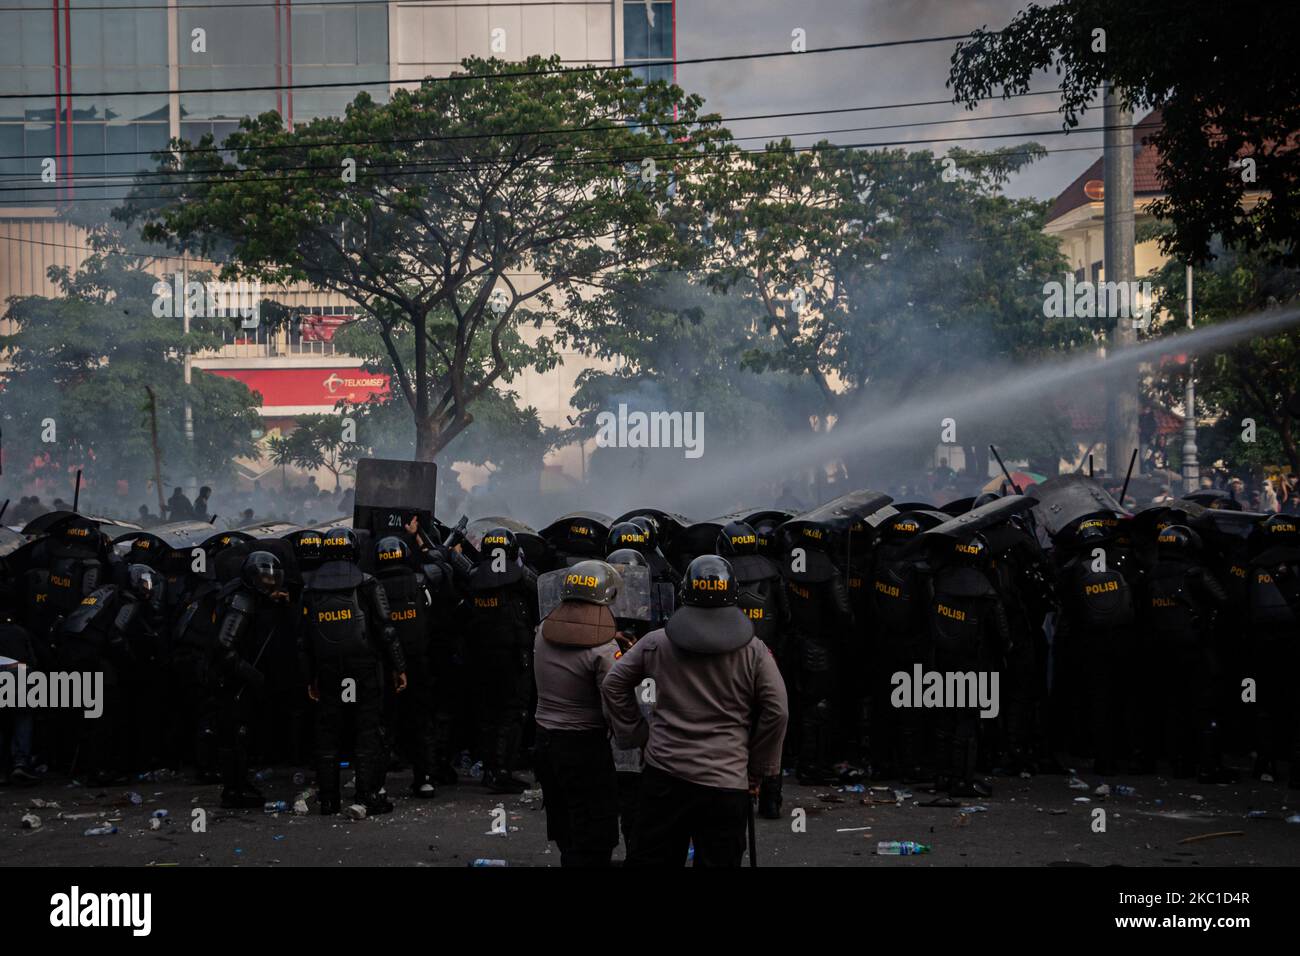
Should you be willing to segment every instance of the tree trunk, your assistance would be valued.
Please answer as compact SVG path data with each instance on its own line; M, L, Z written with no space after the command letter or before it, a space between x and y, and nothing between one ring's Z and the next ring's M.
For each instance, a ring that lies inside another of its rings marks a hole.
M415 422L416 435L415 461L432 462L442 445L435 422L431 416L423 419L417 418Z

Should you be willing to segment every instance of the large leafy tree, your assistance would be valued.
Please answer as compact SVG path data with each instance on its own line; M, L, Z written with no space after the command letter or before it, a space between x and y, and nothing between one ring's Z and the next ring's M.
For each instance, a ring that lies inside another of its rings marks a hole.
M522 321L541 325L594 292L612 272L677 257L699 211L687 175L727 137L715 120L700 116L701 100L663 82L645 84L625 70L563 69L558 58L532 58L520 64L469 58L451 78L429 79L381 104L361 93L341 118L321 118L288 131L274 112L246 121L224 143L225 151L187 151L163 160L161 173L144 176L124 216L145 222L144 235L223 257L229 274L257 275L270 282L303 280L345 295L374 317L395 373L393 386L413 418L417 458L429 460L472 422L474 405L517 368L503 342ZM540 337L530 358L540 366L554 359L549 342ZM397 337L412 332L412 354L404 356Z
M103 227L91 237L96 250L77 271L55 267L50 274L62 293L56 297L32 296L10 299L5 317L14 323L14 332L0 338L11 364L4 376L4 430L7 473L23 479L32 463L40 460L44 474L60 474L81 467L93 495L113 481L152 479L153 450L146 387L152 387L157 400L157 422L164 481L177 482L191 473L209 481L228 476L233 458L253 452L252 430L259 425L255 395L239 382L195 370L189 388L183 382L182 352L218 344L217 324L198 320L187 338L179 318L155 314L157 278L124 249L121 234ZM184 434L184 404L188 397L193 412L193 442Z
M824 144L800 153L782 141L730 168L715 197L709 277L715 288L748 292L759 305L764 326L779 347L749 352L749 366L806 375L817 387L824 419L885 413L991 361L1008 362L1090 341L1094 332L1079 320L1044 317L1042 285L1067 271L1055 238L1042 234L1045 204L1008 198L1001 192L1008 176L1041 152L1037 145L979 154L955 150L945 157L895 150L868 152ZM987 462L986 442L998 436L991 423L965 420L958 429L970 461ZM920 465L934 447L937 432L914 438L904 470ZM1021 451L1042 456L1041 442Z
M1280 5L1248 11L1230 4L1151 0L1136 7L1126 0L1064 0L1051 6L1029 5L999 30L980 29L955 49L949 83L959 100L971 108L998 89L1004 96L1026 92L1042 70L1059 76L1065 126L1076 126L1082 113L1096 102L1103 82L1115 83L1127 105L1161 108L1164 126L1151 138L1161 155L1160 174L1167 194L1152 207L1174 227L1162 240L1163 249L1181 262L1204 261L1217 234L1236 247L1273 250L1295 264L1300 236L1300 154L1294 138L1300 133L1300 61L1293 53L1300 41L1300 19ZM1258 204L1242 203L1253 192Z
M1300 368L1300 338L1290 332L1245 340L1196 364L1198 419L1210 419L1210 426L1197 437L1203 461L1221 459L1256 468L1288 461L1292 472L1300 472ZM1300 301L1300 270L1280 265L1274 250L1248 251L1215 243L1211 248L1215 258L1210 264L1193 270L1194 315L1197 326L1230 321L1244 314L1296 306ZM1171 261L1155 273L1154 279L1163 313L1153 328L1155 334L1177 333L1185 328L1186 292L1185 265ZM1175 361L1158 366L1151 386L1168 404L1182 402L1186 366ZM1243 420L1254 419L1253 441L1244 440L1251 433Z

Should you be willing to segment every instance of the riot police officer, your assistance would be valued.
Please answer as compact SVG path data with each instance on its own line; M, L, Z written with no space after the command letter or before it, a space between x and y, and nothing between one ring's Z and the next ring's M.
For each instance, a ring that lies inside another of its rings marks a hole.
M532 691L532 640L537 621L537 585L535 573L526 565L514 533L498 527L485 533L480 545L481 558L467 581L468 658L473 681L479 692L481 751L483 755L483 781L493 793L518 793L527 788L526 782L513 775Z
M1125 743L1141 737L1139 702L1141 691L1135 680L1138 659L1135 634L1134 568L1128 552L1114 543L1117 519L1098 516L1081 521L1059 575L1062 610L1060 641L1073 649L1073 660L1078 666L1078 700L1085 713L1094 760L1094 773L1109 776L1117 771L1117 754L1123 751ZM1132 755L1138 765L1143 759L1140 751Z
M545 804L548 838L559 845L562 866L608 866L618 839L618 803L615 771L600 694L601 684L618 657L617 624L610 610L621 584L617 570L603 561L588 560L579 562L566 570L561 591L562 600L540 624L534 644L534 670L537 692L536 769Z
M340 808L339 748L344 707L353 708L355 719L355 783L357 800L372 814L391 812L392 804L380 793L385 769L382 762L381 731L383 664L389 665L397 693L406 687L405 662L402 648L392 623L384 589L358 566L359 542L353 530L339 527L322 536L322 564L310 577L302 593L304 628L302 638L303 666L309 680L309 696L317 703L316 744L321 814L336 814Z
M262 806L263 796L251 783L248 776L248 741L255 699L265 683L264 656L278 629L291 621L283 567L277 557L266 551L253 551L243 560L239 584L225 595L217 614L218 622L214 663L216 725L222 786L221 807L230 809L253 808Z
M662 629L651 632L618 660L603 682L602 693L619 745L628 747L644 739L646 763L635 847L625 863L630 866L682 866L693 842L695 866L739 866L745 848L745 829L752 795L763 778L779 774L781 747L788 715L785 688L770 650L755 635L750 621L737 607L739 589L727 559L705 554L690 562L683 584L682 604ZM648 718L643 718L639 703L645 679L652 679L655 699Z
M844 575L825 551L829 528L800 526L787 543L787 553L781 568L790 614L794 664L798 674L796 684L800 709L797 775L802 784L826 783L836 776L833 768L839 744L835 732L838 722L837 675L843 644L852 633L853 621Z
M1005 608L992 579L992 562L989 547L981 534L954 541L948 556L941 558L931 578L931 595L928 604L934 669L941 674L989 673L996 669L1004 657L1010 636ZM976 703L966 699L965 706L957 706L957 701L946 701L935 717L935 736L937 783L952 796L989 797L992 789L975 777L980 743L980 711Z
M876 628L879 657L878 678L886 686L876 689L876 699L888 701L887 687L894 673L913 674L915 666L928 664L930 641L924 577L920 568L921 556L914 544L924 529L923 521L915 515L903 513L886 520L872 558L871 577L872 613ZM926 745L924 712L914 708L893 708L879 708L875 724L877 769L883 778L896 772L905 783L926 779Z
M615 550L626 549L634 550L643 555L650 570L652 582L673 584L674 588L680 584L681 576L663 554L659 547L657 523L650 517L639 515L627 521L617 523L611 528L606 545L607 555Z
M435 625L432 614L433 600L429 582L424 573L413 566L411 548L398 536L389 536L379 540L375 546L376 577L386 594L390 617L403 651L408 682L405 692L396 696L395 702L398 743L410 759L413 775L411 787L414 796L426 798L436 794L432 777L435 764L433 727L434 713L433 702L434 676L431 666L431 635Z
M751 526L741 521L731 521L722 528L716 542L717 553L729 561L739 586L738 606L752 622L755 634L771 651L779 669L785 653L785 640L789 622L789 611L780 569L776 563L758 552L757 534ZM776 774L765 777L759 785L759 814L768 819L780 819L782 804L782 775Z
M74 771L91 786L103 786L116 782L128 767L124 689L130 677L131 647L128 635L136 610L119 585L107 582L93 591L58 625L51 644L52 657L58 670L103 674L103 703L101 716L90 720L79 713L69 715L68 737L76 746ZM130 566L127 579L136 583L142 593L157 586L156 572L144 565Z
M1216 610L1226 602L1226 592L1201 560L1199 535L1184 525L1169 525L1156 536L1157 556L1149 578L1143 620L1154 641L1158 701L1166 753L1176 777L1197 776L1204 782L1229 782L1234 775L1222 766L1214 707L1214 681L1219 673L1211 639Z
M1289 788L1300 789L1300 645L1300 533L1295 515L1275 514L1260 521L1251 536L1247 581L1250 632L1253 645L1259 718L1255 775L1263 780L1275 778L1277 754L1289 755Z

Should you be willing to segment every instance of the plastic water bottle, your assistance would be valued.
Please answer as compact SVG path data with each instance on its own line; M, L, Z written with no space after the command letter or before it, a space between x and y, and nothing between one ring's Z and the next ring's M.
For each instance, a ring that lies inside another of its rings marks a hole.
M508 862L501 859L476 858L468 865L473 868L485 867L508 867Z
M881 841L877 847L877 855L895 855L902 856L923 854L931 852L931 846L913 841Z
M290 805L283 800L265 802L264 808L264 812L269 814L280 813L284 813L290 811Z
M101 826L88 829L84 832L84 836L89 836L112 835L118 833L118 828L114 825L106 824Z

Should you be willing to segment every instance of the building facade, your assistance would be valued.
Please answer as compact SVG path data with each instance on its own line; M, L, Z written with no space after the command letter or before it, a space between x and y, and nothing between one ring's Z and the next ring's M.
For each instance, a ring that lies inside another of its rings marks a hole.
M51 266L75 268L87 255L85 233L60 212L106 216L109 204L127 193L134 173L152 167L151 155L177 136L194 144L206 133L221 142L245 116L276 110L289 125L340 113L361 89L380 100L405 83L451 73L467 55L508 59L557 55L567 64L628 65L646 78L674 78L673 65L646 63L675 57L676 13L674 0L535 0L474 2L349 0L264 0L235 8L202 0L12 0L0 37L0 92L23 96L0 100L0 303L15 295L57 295L46 274ZM292 334L232 336L225 349L195 358L195 366L243 380L263 395L262 410L272 428L289 425L294 414L331 410L341 396L363 396L387 387L359 370L361 362L334 349L331 330L353 314L349 301L308 287L268 290L267 295L303 312L302 325ZM565 424L576 375L593 363L584 356L569 352L555 371L522 375L512 386L548 426ZM195 259L171 258L151 262L159 277L208 267ZM582 449L561 449L549 466L577 476L582 470ZM303 84L340 84L304 89Z

